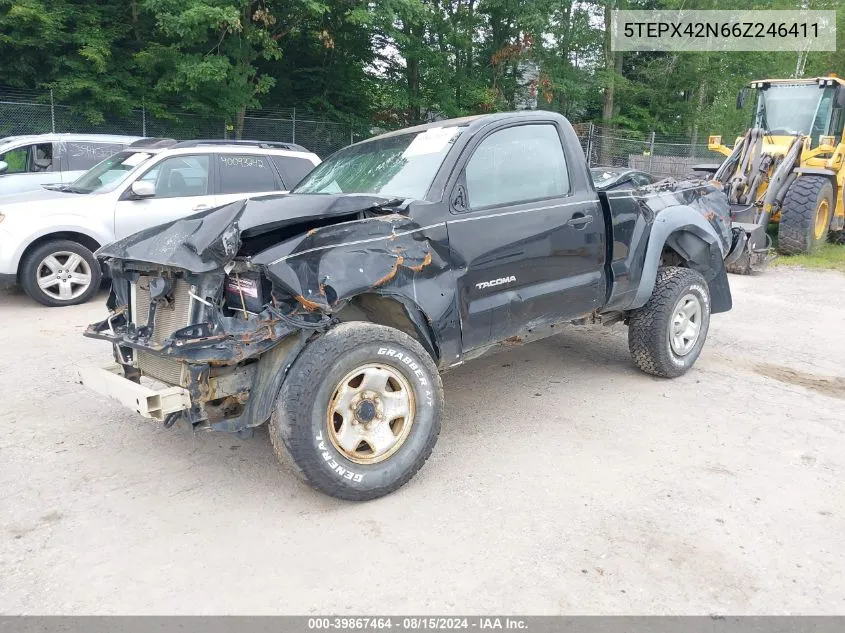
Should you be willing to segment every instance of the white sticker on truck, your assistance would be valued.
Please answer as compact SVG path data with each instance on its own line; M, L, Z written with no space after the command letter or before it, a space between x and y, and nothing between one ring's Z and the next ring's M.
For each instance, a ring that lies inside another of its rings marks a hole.
M447 145L456 135L458 131L458 127L443 127L439 128L432 128L418 134L402 154L403 159L421 155L434 154L443 150Z

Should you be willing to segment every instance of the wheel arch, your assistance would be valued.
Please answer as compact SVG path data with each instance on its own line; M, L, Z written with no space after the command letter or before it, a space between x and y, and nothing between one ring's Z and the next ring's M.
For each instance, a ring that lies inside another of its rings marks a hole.
M17 263L17 279L20 283L20 276L22 268L27 258L34 250L47 243L52 241L63 240L69 240L77 242L92 252L92 253L99 249L101 245L98 240L88 234L76 231L55 231L38 236L33 239L23 249Z
M688 207L678 207L664 211L656 218L652 228L644 261L642 274L636 294L629 309L641 307L648 301L654 289L658 269L663 265L672 264L693 269L701 273L707 281L711 297L711 312L716 313L730 310L732 302L724 260L726 246L711 224L697 211Z
M402 295L385 292L364 292L351 297L343 308L334 315L340 321L364 321L395 328L407 334L419 342L431 356L437 365L440 359L440 350L431 325L431 320L417 303Z

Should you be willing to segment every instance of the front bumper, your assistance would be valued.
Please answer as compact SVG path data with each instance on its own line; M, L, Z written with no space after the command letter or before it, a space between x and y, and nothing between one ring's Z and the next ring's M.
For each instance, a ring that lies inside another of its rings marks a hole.
M144 417L163 422L170 414L182 412L192 407L190 394L185 388L173 386L158 390L152 389L124 377L120 366L114 365L107 368L89 367L79 367L78 372L79 381L82 385L101 395L114 399L124 406L135 411Z

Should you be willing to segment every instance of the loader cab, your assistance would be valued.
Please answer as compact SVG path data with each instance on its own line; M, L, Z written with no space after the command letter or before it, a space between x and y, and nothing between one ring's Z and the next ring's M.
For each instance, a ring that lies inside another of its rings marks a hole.
M823 138L826 145L836 145L842 141L843 128L845 124L845 84L837 77L821 77L807 80L766 80L752 83L751 88L756 92L750 128L764 128L774 139L776 144L788 145L789 138L800 134L811 136L810 148L819 147ZM778 144L778 137L784 140Z

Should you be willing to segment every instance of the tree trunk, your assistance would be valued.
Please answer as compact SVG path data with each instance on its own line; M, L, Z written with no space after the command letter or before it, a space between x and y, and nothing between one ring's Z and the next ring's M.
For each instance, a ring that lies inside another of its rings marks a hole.
M612 11L616 4L616 0L606 0L604 8L604 18L605 22L604 43L605 68L607 72L606 84L603 94L603 102L602 117L603 127L602 131L601 162L606 165L613 165L612 151L608 134L611 122L619 107L615 104L617 76L621 76L623 58L621 52L611 50L612 42L611 33Z
M235 135L236 140L241 140L243 135L243 131L245 118L246 107L245 105L240 107L238 111L236 116Z
M409 105L409 111L408 115L410 119L409 123L413 124L421 122L420 84L420 61L417 52L406 52L405 56L406 60L406 72L407 90ZM406 22L403 26L403 32L410 42L409 46L414 49L418 43L414 39L419 31L415 31L412 25Z

